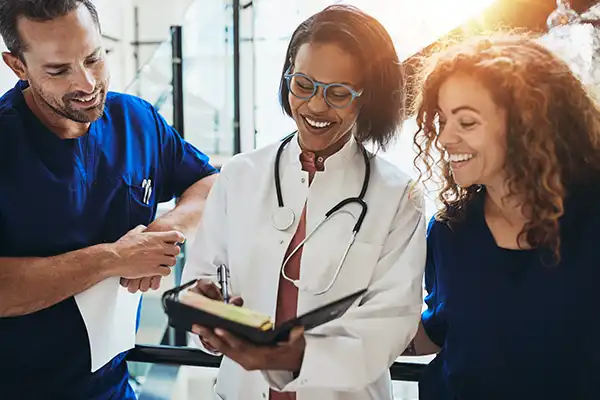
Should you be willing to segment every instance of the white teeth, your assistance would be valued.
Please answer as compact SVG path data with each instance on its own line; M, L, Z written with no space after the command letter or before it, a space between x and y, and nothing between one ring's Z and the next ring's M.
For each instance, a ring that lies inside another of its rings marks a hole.
M322 121L324 122L315 121L307 117L304 117L308 124L316 128L324 128L332 124L330 123L332 122Z
M475 155L471 154L449 154L449 158L451 162L460 162L470 160Z
M82 102L88 102L94 99L95 97L95 95L92 95L92 96L85 98L76 99L77 101Z

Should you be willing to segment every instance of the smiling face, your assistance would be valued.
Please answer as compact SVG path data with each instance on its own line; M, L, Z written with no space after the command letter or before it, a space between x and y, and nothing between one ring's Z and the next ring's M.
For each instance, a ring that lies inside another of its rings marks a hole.
M102 115L108 86L108 73L105 63L105 53L102 46L100 32L89 11L84 5L64 16L48 21L42 22L21 18L18 22L18 30L23 41L27 46L23 54L23 62L12 54L4 53L4 60L21 79L29 82L37 106L50 119L66 119L80 123L88 123L97 119Z
M316 94L308 100L303 100L290 93L289 100L292 115L298 127L300 144L303 149L316 152L324 151L350 134L357 121L359 108L356 98L347 108L339 108L331 107L325 100L323 96L323 88L319 87ZM293 66L293 73L303 74L318 82L327 84L334 83L341 83L347 85L357 91L360 89L361 76L359 66L354 57L335 44L320 44L306 43L299 48ZM328 97L336 96L335 89L331 88Z
M446 159L450 161L450 165L455 182L460 186L465 188L476 184L491 186L501 185L504 181L504 167L506 156L507 115L505 110L497 106L486 87L473 78L463 74L449 76L440 87L438 99L440 126L439 142L446 151Z

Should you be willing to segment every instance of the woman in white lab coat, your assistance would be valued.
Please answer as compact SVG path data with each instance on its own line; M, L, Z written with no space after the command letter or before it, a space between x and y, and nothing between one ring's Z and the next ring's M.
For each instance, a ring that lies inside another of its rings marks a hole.
M416 333L422 305L422 282L425 260L425 228L422 199L407 176L385 160L364 150L363 145L370 141L382 149L396 134L402 121L404 104L404 77L389 33L375 20L354 7L334 5L304 21L293 34L282 71L280 97L284 111L297 123L298 131L287 140L234 157L223 168L207 202L203 220L189 254L183 280L214 276L217 267L224 263L230 271L233 302L271 316L276 324L366 287L368 291L341 318L307 332L295 331L289 341L273 347L256 347L228 333L196 326L192 338L203 350L224 355L215 387L215 398L229 400L263 399L332 400L393 400L389 368ZM362 209L357 200L349 203L319 227L327 212L344 199L361 197L368 208L347 257L343 257ZM214 298L221 296L211 280L201 280L195 290Z

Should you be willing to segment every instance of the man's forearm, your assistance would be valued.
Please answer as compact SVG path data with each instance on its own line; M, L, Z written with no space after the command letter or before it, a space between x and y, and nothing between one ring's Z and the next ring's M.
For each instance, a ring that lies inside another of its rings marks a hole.
M109 260L105 256L111 252L106 245L99 245L56 256L44 258L0 258L0 317L20 316L32 313L47 308L87 289L99 282L111 276Z
M174 209L166 213L154 221L147 227L146 232L156 232L177 231L183 234L188 244L193 240L193 236L196 231L202 217L208 195L216 179L216 175L212 175L202 179L191 186L181 195ZM160 276L153 276L144 278L132 279L121 278L120 282L123 287L127 287L130 292L134 293L140 290L144 292L150 289L156 290L160 285Z
M211 175L197 182L186 190L179 199L175 208L156 220L162 225L168 226L181 232L187 236L195 232L198 225L202 217L206 200L212 186L216 178L216 175Z

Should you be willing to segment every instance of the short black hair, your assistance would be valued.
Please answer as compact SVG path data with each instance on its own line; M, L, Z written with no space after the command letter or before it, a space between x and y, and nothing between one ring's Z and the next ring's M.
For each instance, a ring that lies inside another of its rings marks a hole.
M356 139L362 143L371 141L381 149L385 149L401 127L405 117L405 76L391 37L384 27L374 18L353 6L347 5L332 5L302 22L295 30L289 43L281 76L279 93L280 103L285 113L291 117L292 113L288 98L289 92L284 76L289 67L294 63L299 48L305 43L335 43L351 54L356 56L362 68L364 92L359 99L362 106L358 117Z
M99 30L100 26L98 13L94 5L91 0L0 0L0 35L3 39L8 50L14 55L22 59L23 52L26 50L26 46L19 34L17 27L18 20L22 17L36 21L45 22L65 15L75 10L81 5L86 6Z

